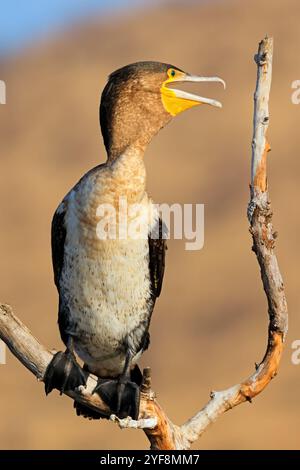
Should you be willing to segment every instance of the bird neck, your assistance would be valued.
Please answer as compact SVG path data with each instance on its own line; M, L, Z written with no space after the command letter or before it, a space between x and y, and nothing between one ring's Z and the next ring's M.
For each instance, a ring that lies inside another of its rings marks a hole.
M145 193L146 185L146 172L143 158L144 156L144 150L135 146L133 147L128 147L123 153L118 156L114 156L114 160L108 159L108 165L110 166L114 182L118 190L118 194L121 195L126 196L130 202L134 203L142 199Z
M163 127L171 120L172 116L164 110L160 112L156 111L157 103L157 99L161 108L161 99L160 95L150 94L154 103L149 100L149 92L146 96L136 93L128 99L118 100L112 104L110 99L108 105L103 98L100 107L100 125L109 161L111 162L118 158L125 153L132 152L136 154L144 154L145 150L152 139L159 131Z
M122 141L120 142L116 139L112 141L110 145L106 147L107 153L107 159L108 163L112 164L116 161L121 160L128 159L128 163L133 163L133 161L139 161L143 162L143 158L147 147L151 139L145 139L144 137L133 141L130 143Z

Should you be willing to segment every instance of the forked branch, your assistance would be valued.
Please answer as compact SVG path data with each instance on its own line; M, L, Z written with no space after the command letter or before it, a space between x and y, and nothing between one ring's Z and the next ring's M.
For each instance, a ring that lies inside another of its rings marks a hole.
M139 421L129 419L121 420L113 416L109 417L118 423L120 427L142 428L150 441L152 449L188 449L194 441L198 439L211 423L226 411L246 401L250 401L263 390L277 373L287 329L288 317L286 300L282 280L274 250L276 237L272 224L272 214L267 189L267 174L266 170L267 154L270 149L266 136L269 120L268 105L272 71L273 40L266 37L260 44L255 60L257 65L257 81L254 102L254 129L252 146L251 197L248 209L248 214L253 242L253 248L260 266L262 282L268 303L269 322L267 350L261 362L256 368L255 372L243 381L226 390L211 393L209 402L193 417L181 426L177 426L171 422L156 400L151 387L150 369L145 369L141 395L141 403ZM41 382L53 355L33 337L29 330L14 315L10 306L0 305L0 336L12 352ZM92 394L97 382L97 377L90 375L87 382L87 386L66 394L93 409L111 416L110 410L97 394Z

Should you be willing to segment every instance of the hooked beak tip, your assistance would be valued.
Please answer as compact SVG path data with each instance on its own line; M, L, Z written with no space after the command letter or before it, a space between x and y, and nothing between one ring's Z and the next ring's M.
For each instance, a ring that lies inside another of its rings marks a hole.
M226 84L224 80L219 77L215 76L209 77L186 74L186 78L182 81L193 82L217 82L222 84L225 90L226 88ZM195 100L196 100L203 103L204 104L208 104L217 107L222 108L222 104L219 102L215 100L206 98L198 97L194 95Z

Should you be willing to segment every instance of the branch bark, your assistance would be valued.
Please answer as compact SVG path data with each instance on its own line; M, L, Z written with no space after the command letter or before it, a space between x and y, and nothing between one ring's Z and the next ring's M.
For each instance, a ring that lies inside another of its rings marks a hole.
M109 409L97 394L92 394L98 380L95 376L89 375L86 388L82 387L73 392L65 393L70 397L97 411L104 413L123 428L134 428L143 429L149 439L152 449L188 449L216 419L226 411L246 401L250 401L263 390L277 373L288 325L287 305L282 280L274 250L276 237L272 224L272 214L267 189L267 174L266 169L267 155L270 148L266 136L269 120L268 105L271 82L272 68L273 42L272 38L265 38L259 45L258 53L255 57L258 70L254 103L254 129L252 145L251 183L250 190L251 195L248 211L254 251L260 267L262 281L268 304L269 321L267 350L260 364L256 366L255 372L243 381L226 390L211 393L209 402L194 416L181 426L173 424L155 399L155 395L151 388L151 378L150 369L145 369L141 393L140 420L134 421L129 418L121 420L111 414ZM42 381L47 367L54 353L47 350L13 314L11 307L0 304L0 337L23 365Z

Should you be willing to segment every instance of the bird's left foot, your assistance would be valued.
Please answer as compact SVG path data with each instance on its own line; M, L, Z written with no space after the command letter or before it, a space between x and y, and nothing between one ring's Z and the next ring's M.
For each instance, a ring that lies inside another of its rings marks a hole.
M138 420L140 400L140 390L137 384L128 379L121 376L118 380L109 380L101 381L96 387L93 392L98 394L105 403L110 407L111 411L121 419L125 418L129 416L134 420Z
M67 391L72 391L80 385L86 385L86 375L85 373L77 362L73 353L68 350L65 352L61 352L56 353L47 368L44 376L45 390L47 396L54 388L59 390L61 394Z

